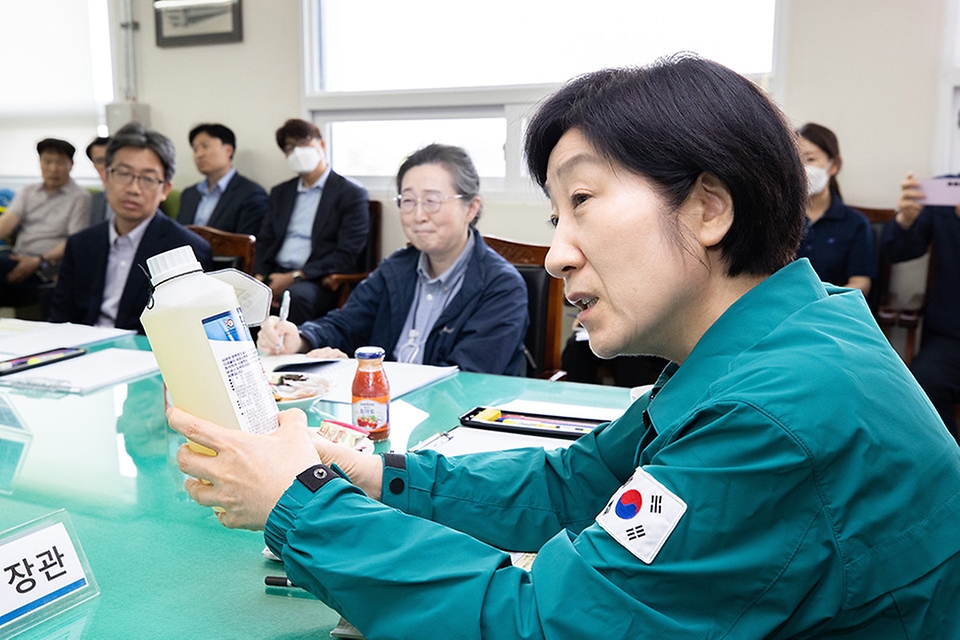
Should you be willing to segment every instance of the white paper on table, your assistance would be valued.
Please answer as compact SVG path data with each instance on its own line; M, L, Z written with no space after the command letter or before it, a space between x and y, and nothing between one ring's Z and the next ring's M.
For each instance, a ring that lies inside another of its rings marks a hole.
M501 451L529 447L540 447L548 450L569 447L576 440L476 428L460 426L431 437L417 444L411 450L431 449L448 456L493 451Z
M300 354L274 356L260 354L266 371L293 370L319 375L327 379L331 384L331 389L322 399L329 402L349 404L352 402L352 384L357 368L357 363L355 359L320 360ZM392 400L437 381L453 375L459 370L457 366L444 367L387 361L382 364L390 387L390 396Z
M516 399L496 406L500 410L514 413L535 414L583 419L590 419L606 421L611 421L620 417L625 411L630 402L628 398L623 408L608 408L585 405L561 404L550 402Z
M129 381L159 371L153 352L127 349L108 348L81 356L6 375L0 377L0 384L13 387L74 393L85 393L113 384Z
M2 319L0 323L0 359L6 359L39 353L55 349L83 346L101 342L136 333L131 330L64 323L53 323L29 321L13 319Z

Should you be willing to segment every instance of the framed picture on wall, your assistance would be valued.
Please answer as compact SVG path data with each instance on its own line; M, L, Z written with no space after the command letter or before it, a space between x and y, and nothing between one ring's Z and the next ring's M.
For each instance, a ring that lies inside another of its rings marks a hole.
M154 0L157 47L171 47L241 42L242 38L241 0Z

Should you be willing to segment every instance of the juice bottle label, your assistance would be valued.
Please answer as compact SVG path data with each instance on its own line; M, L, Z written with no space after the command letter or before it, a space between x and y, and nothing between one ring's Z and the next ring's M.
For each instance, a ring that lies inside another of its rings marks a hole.
M353 423L362 428L374 432L378 432L388 426L389 422L389 401L388 396L376 397L366 397L362 398L354 396L353 400L352 411Z
M265 433L273 431L278 425L278 408L267 383L263 366L250 333L243 320L240 310L236 309L202 319L202 324L213 353L217 361L220 373L242 430L251 433Z

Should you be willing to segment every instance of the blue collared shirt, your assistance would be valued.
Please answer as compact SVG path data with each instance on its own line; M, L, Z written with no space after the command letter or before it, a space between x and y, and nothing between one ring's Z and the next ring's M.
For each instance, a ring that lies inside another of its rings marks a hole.
M301 269L310 256L312 249L312 230L324 186L331 172L331 168L329 164L326 170L315 184L308 188L304 187L302 177L298 184L298 193L287 229L284 241L277 254L276 261L281 267L290 270Z
M229 182L236 173L236 169L232 167L216 184L211 190L207 180L203 181L196 186L201 196L194 219L194 224L199 225L208 225L209 220Z
M413 302L393 353L394 359L400 362L408 362L422 364L425 344L434 326L447 305L461 289L476 239L474 233L468 233L467 243L453 265L440 275L431 279L429 275L428 256L421 252L417 267L417 279Z
M153 217L151 216L125 235L119 235L112 221L108 226L109 247L108 261L105 276L102 301L99 316L96 322L96 326L114 327L116 322L121 298L139 246Z

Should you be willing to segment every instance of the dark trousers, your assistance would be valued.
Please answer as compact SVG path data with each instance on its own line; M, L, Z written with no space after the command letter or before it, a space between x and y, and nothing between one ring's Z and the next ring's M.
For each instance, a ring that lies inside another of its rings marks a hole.
M937 333L924 328L921 348L913 360L911 370L933 404L950 433L960 442L956 419L956 408L960 398L960 340Z
M19 283L9 283L6 278L7 274L17 266L18 262L10 256L10 251L0 253L0 306L20 307L36 303L38 299L38 292L42 281L35 274L31 274L27 279Z
M337 293L325 288L318 282L302 280L294 283L289 289L291 296L291 302L288 320L299 326L304 322L320 318L337 306L338 298Z

